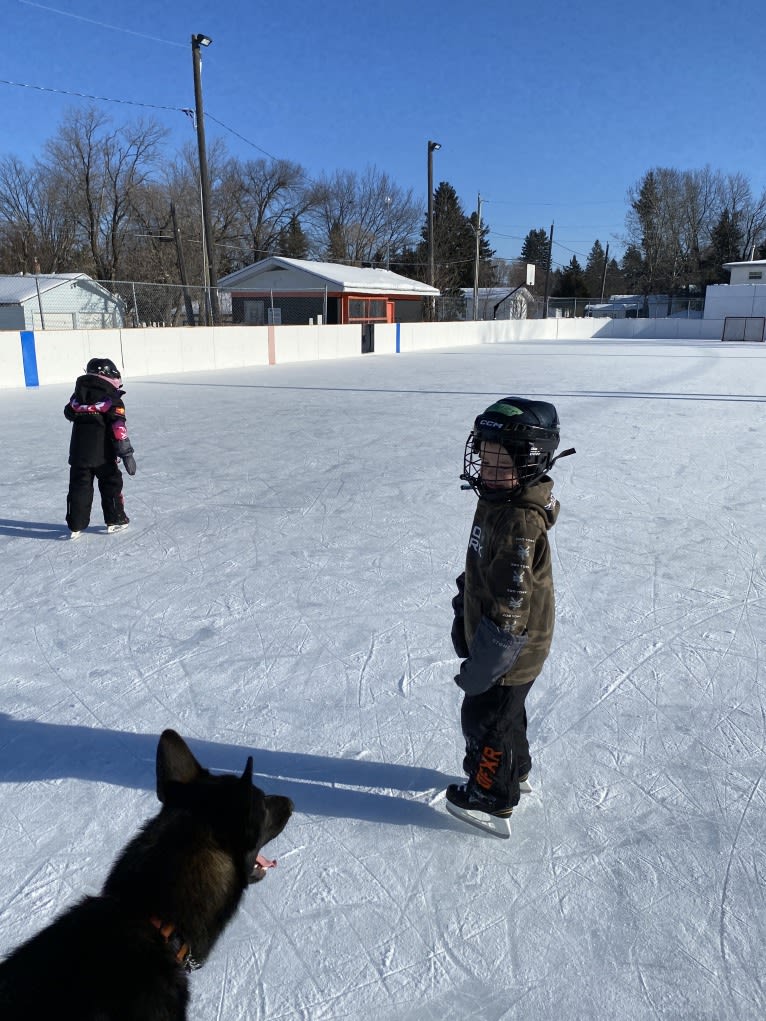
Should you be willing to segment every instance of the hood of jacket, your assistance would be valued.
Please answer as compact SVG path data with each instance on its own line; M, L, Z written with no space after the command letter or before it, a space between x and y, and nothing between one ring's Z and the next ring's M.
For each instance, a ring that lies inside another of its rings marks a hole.
M553 481L547 474L531 485L515 492L501 501L494 499L487 501L497 506L524 509L531 509L537 511L543 520L547 530L553 527L558 516L559 508L559 503L553 495ZM485 497L479 497L481 502Z

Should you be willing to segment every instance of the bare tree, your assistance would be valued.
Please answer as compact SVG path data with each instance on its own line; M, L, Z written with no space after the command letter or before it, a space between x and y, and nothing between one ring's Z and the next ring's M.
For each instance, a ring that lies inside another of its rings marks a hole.
M766 190L757 199L753 198L750 182L740 173L725 176L722 185L722 207L727 210L740 233L741 243L739 255L742 260L750 259L754 250L762 244L766 235Z
M66 182L56 170L44 168L37 164L30 168L14 157L0 159L0 271L13 273L38 271L48 273L70 269L76 256L75 239L75 224L62 197L66 192Z
M236 214L239 230L237 240L241 245L242 264L258 261L271 254L280 254L278 248L280 239L291 223L301 219L313 205L313 193L305 170L298 164L285 160L260 159L246 162L232 161L230 168L230 184L236 196Z
M66 201L69 213L74 218L83 246L87 248L95 277L104 280L118 280L125 249L134 243L133 218L142 189L146 187L159 163L161 144L167 132L153 122L139 122L111 130L108 118L91 108L71 112L67 115L57 137L45 144L46 164L48 171L58 170L66 184Z
M338 171L331 177L322 176L317 182L312 204L313 213L309 218L309 233L315 255L356 265L365 263L383 265L408 246L413 244L417 236L422 210L413 198L411 190L405 191L394 184L387 175L369 166L361 177L353 171Z

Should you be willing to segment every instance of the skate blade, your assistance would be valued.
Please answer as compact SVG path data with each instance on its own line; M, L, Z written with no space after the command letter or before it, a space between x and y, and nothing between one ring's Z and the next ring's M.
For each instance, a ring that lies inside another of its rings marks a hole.
M447 811L455 817L499 838L506 839L510 838L511 832L510 819L493 816L488 813L475 810L463 809L454 805L447 799L446 804Z
M111 534L122 531L129 527L127 523L125 524L112 524L107 526L107 533Z

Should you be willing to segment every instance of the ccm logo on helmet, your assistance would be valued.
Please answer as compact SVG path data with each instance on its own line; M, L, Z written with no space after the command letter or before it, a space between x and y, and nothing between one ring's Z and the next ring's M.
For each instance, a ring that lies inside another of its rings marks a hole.
M479 427L487 427L499 429L503 429L503 424L492 420L483 419L479 421Z

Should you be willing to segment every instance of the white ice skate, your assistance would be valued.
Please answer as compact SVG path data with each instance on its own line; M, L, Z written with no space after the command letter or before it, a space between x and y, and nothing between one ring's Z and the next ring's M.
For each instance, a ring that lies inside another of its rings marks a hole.
M82 531L78 530L74 530L70 532L69 541L78 539L82 535Z
M107 526L107 533L111 534L125 530L129 526L129 522L118 524L111 524Z
M519 789L521 794L530 794L534 792L532 787L527 778L525 777L524 779L520 779L519 784Z

